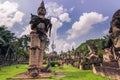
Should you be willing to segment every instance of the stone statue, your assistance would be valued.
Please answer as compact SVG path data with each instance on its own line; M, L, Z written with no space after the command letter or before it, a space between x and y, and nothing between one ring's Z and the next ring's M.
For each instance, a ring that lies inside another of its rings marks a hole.
M33 70L34 68L41 69L42 67L43 57L46 43L47 39L47 34L49 30L49 35L50 37L52 25L50 19L45 18L46 12L45 6L44 5L44 1L42 1L40 6L37 11L38 15L35 15L31 14L31 21L30 21L32 32L31 30L30 37L31 41L29 42L31 42L30 47L30 52L29 67L30 71L33 67ZM34 72L34 70L32 71Z
M116 58L120 57L120 52L119 54L120 48L120 8L119 10L115 12L112 18L111 25L109 32L110 35L107 45L104 47L108 48L112 48L113 54L115 59L118 59Z

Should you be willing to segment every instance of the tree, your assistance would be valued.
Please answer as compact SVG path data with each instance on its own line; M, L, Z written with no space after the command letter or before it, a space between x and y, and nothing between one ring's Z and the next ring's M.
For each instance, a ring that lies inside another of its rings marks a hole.
M18 38L14 35L15 34L10 32L12 31L6 30L8 29L4 26L1 26L0 29L0 64L4 63L4 65L9 65L13 63L17 63L20 59L21 61L24 60L28 59L29 55L28 57L29 50L29 47L30 39L29 35L25 35L20 38Z

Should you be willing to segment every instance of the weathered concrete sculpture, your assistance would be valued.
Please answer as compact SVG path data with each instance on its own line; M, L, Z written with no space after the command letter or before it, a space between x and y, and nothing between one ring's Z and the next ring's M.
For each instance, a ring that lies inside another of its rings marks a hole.
M104 50L105 52L103 56L104 61L102 65L103 66L93 66L93 71L96 75L97 74L107 77L111 79L118 80L120 80L120 9L117 11L116 11L112 18L111 24L110 31L109 30L110 36L108 42L108 44L106 45Z
M114 57L111 53L111 52L110 48L105 48L104 51L103 58L103 62L110 62L114 60Z
M37 11L38 15L32 15L31 13L31 21L30 21L32 32L31 30L30 37L31 41L29 42L31 42L30 47L30 51L29 66L29 72L33 72L33 74L35 70L35 73L38 73L39 71L42 67L43 57L46 44L47 38L47 34L48 30L50 32L49 35L50 36L52 25L49 19L45 18L46 12L45 6L44 5L44 1L42 1L40 6ZM37 71L38 69L38 72Z
M108 48L110 48L110 46L113 50L114 59L117 59L120 55L119 50L120 52L120 10L119 10L115 12L112 18L111 25L109 32L110 36L108 43L106 46Z

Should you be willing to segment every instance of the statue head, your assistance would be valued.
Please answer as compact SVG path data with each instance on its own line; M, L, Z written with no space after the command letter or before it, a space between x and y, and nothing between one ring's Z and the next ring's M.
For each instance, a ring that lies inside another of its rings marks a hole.
M119 38L120 34L120 9L118 10L114 13L114 14L112 18L111 25L111 37L113 44L115 48L120 48L120 36Z
M120 9L118 10L114 13L112 18L120 18Z
M120 9L118 10L114 13L114 14L112 18L111 25L112 27L116 26L114 27L120 28Z
M41 16L41 15L44 16L46 15L46 10L44 5L44 1L42 0L42 1L37 11L38 15Z

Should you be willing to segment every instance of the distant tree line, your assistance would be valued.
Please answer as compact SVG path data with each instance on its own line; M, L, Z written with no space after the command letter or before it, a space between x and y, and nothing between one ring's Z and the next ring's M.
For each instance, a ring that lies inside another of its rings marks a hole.
M100 57L103 57L103 50L105 45L107 44L109 37L108 35L104 36L103 38L99 39L93 39L87 40L87 41L80 44L74 51L73 53L73 50L71 50L67 52L62 52L60 55L62 58L69 57L77 55L77 56L81 55L85 56L90 52L88 48L88 43L92 44L92 46L93 44L95 48L97 53ZM72 54L71 55L71 53L72 53Z
M104 47L106 45L109 38L108 34L107 36L104 36L104 38L98 39L92 39L88 40L85 42L81 44L76 48L76 52L78 52L82 51L83 53L83 55L87 55L89 52L89 50L87 44L89 43L94 45L97 51L98 55L102 56L102 54L101 54Z
M5 26L0 26L0 65L9 65L13 64L20 63L28 61L29 56L28 52L29 54L29 49L30 39L29 35L23 35L22 37L18 38L15 36L15 34L8 30L7 29Z

